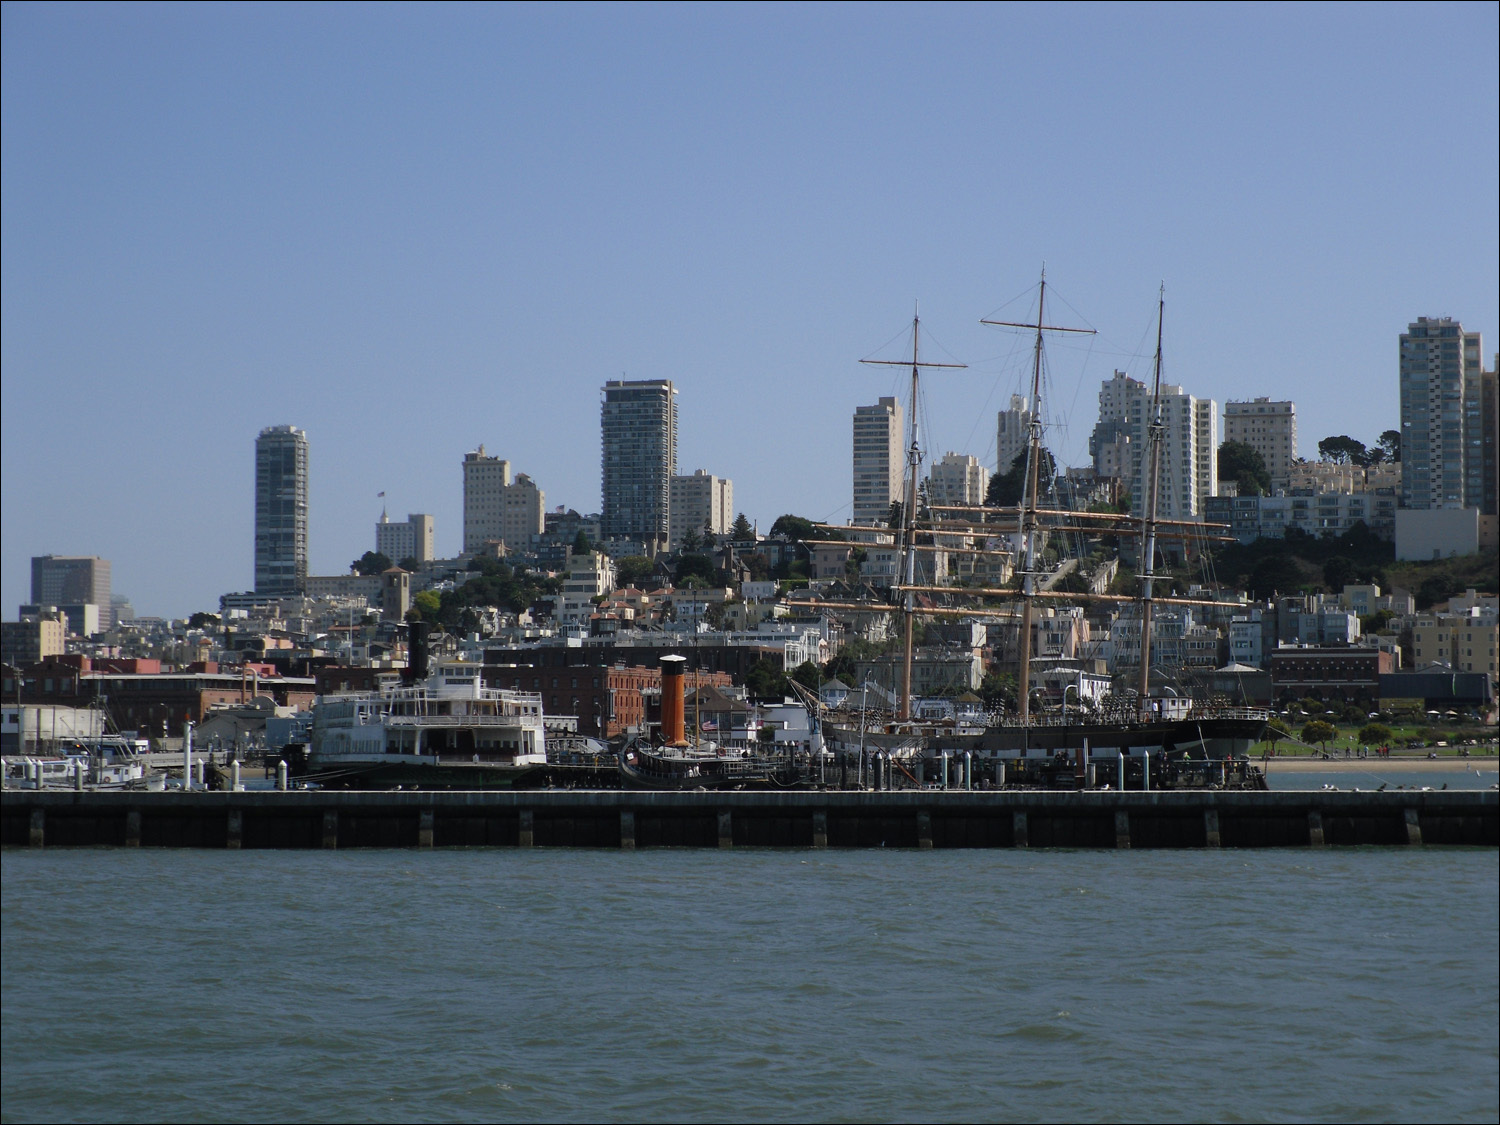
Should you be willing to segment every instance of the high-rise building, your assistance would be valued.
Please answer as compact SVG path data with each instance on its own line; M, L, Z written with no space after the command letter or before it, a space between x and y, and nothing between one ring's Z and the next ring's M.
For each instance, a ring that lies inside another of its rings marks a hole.
M1161 449L1157 516L1166 519L1201 519L1206 500L1217 492L1218 410L1215 400L1195 398L1179 386L1162 383L1160 403L1164 431ZM1139 516L1144 512L1149 471L1149 430L1152 396L1149 386L1116 370L1111 380L1103 383L1100 394L1100 417L1089 442L1099 474L1118 476L1131 498L1133 512Z
M384 555L397 563L407 559L414 559L420 563L430 562L434 557L434 517L427 514L409 514L405 522L391 522L384 512L376 527L376 552Z
M1479 459L1481 475L1478 507L1482 516L1500 516L1500 373L1500 353L1492 361L1491 370L1482 373L1480 379L1480 413Z
M508 548L514 551L527 551L534 547L537 540L545 530L545 494L527 474L520 472L504 490L502 517L502 537Z
M988 484L984 469L979 460L971 455L962 455L950 452L930 467L927 495L929 505L976 506L983 503Z
M672 478L670 492L670 539L672 548L676 549L689 531L701 534L706 530L718 536L729 532L734 516L732 481L710 474L699 468L692 475L679 475Z
M677 470L677 392L671 380L606 381L601 412L602 535L663 542L670 536L671 481Z
M997 448L996 472L1003 475L1010 470L1018 456L1026 452L1029 441L1029 429L1032 418L1028 396L1012 395L1009 410L999 411L997 419Z
M299 594L305 587L308 569L308 440L304 431L288 424L264 428L256 439L255 546L255 593L260 594Z
M857 407L853 416L853 500L852 523L869 525L886 524L892 503L902 498L904 467L903 444L904 411L896 398L885 396L874 405Z
M1408 509L1431 509L1480 507L1484 497L1483 445L1482 340L1480 333L1466 333L1461 324L1448 317L1418 317L1399 338L1399 371L1402 469L1401 506Z
M1292 466L1297 457L1297 437L1295 407L1292 401L1272 401L1267 397L1258 397L1251 401L1232 401L1225 404L1223 441L1244 443L1261 454L1270 476L1273 489L1289 487Z
M463 462L464 517L462 550L466 555L480 551L486 541L498 541L504 538L503 531L505 500L505 490L511 482L510 461L485 454L485 448L482 443L476 451L466 453Z
M111 590L111 563L103 558L88 556L63 556L45 555L31 559L31 604L41 607L51 606L60 607L92 605L98 607L99 628L108 629L113 621L113 600Z

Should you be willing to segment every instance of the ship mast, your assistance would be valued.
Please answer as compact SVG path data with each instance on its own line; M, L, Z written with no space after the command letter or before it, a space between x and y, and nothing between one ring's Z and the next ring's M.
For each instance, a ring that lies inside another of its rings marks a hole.
M1160 394L1162 358L1162 325L1164 314L1164 284L1159 292L1158 329L1150 419L1148 429L1148 484L1142 534L1141 613L1141 649L1138 696L1139 707L1143 713L1148 709L1155 552L1156 547L1161 449L1165 428L1162 420Z
M914 313L912 328L912 353L910 361L864 359L859 362L873 365L910 366L911 387L910 398L909 439L906 452L907 470L902 507L903 573L904 585L902 610L904 618L904 649L901 687L898 705L897 721L907 721L910 717L914 627L915 581L915 529L917 481L921 458L919 439L919 368L967 368L963 363L930 363L919 359L920 316Z
M1035 593L1035 558L1042 429L1040 400L1045 331L1092 334L1094 330L1045 325L1044 313L1045 290L1045 268L1040 279L1037 319L1034 324L983 319L981 324L1035 329L1032 389L1028 409L1029 413L1027 459L1019 524L1024 560L1018 681L1019 717L1022 725L1029 723L1029 684L1033 603ZM1008 467L997 465L997 471L1004 473Z

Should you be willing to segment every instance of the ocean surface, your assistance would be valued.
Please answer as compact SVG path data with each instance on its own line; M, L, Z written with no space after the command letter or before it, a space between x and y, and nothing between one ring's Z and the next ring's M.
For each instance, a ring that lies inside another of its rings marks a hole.
M518 850L291 852L7 850L0 857L1 1118L7 1121L948 1120L1494 1121L1500 1114L1500 856L1492 849L1373 848L1215 852Z

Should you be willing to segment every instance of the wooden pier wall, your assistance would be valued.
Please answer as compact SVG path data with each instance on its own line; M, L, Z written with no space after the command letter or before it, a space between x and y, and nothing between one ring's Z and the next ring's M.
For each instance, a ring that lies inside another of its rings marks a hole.
M1500 793L1492 791L1280 792L702 792L650 793L606 791L132 793L10 790L0 794L0 842L7 846L116 846L227 848L312 848L501 846L639 848L644 847L1169 848L1440 844L1500 847Z

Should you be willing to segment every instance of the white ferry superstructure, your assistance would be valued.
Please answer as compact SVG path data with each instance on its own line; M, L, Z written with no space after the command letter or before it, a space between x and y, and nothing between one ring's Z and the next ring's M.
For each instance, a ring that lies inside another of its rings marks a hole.
M480 664L452 661L436 663L426 681L369 692L338 693L321 696L315 704L308 765L313 769L374 764L476 764L494 766L527 767L546 764L546 737L541 694L485 687Z

